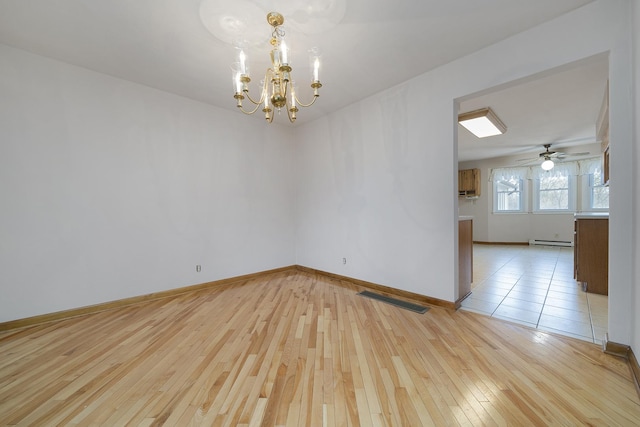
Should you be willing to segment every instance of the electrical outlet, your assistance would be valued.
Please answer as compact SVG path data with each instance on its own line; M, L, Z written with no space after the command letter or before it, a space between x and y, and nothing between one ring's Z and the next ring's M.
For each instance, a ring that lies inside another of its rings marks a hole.
M201 265L196 265L196 272L201 272Z
M346 266L347 260L346 258L342 258L342 262L344 266L345 264Z

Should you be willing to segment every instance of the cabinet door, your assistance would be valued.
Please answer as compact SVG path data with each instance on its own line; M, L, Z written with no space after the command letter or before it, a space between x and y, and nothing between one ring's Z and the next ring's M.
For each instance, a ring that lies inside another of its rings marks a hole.
M463 195L466 190L465 189L465 183L464 179L465 175L465 170L459 170L458 173L458 186L459 194Z
M480 196L481 191L480 182L480 169L472 169L472 178L473 182L472 186L474 193L475 196Z
M471 291L471 284L473 280L473 220L464 220L459 222L459 278L458 299L460 300L467 296Z
M459 195L465 195L480 196L480 169L468 169L466 170L459 170L458 174L459 186Z
M460 170L459 173L459 191L461 192L465 192L465 193L471 190L472 185L472 181L471 170Z
M608 295L608 219L577 219L575 224L576 230L575 262L576 280L585 283L587 292Z

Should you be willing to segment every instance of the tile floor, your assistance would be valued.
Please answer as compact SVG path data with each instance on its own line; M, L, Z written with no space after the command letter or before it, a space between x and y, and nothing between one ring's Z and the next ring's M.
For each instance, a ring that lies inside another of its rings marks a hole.
M521 246L487 245L474 245L474 262L472 294L462 302L462 309L479 313L543 330L600 344L607 330L608 316L608 305L607 296L584 292L579 284L573 278L573 248L538 246Z

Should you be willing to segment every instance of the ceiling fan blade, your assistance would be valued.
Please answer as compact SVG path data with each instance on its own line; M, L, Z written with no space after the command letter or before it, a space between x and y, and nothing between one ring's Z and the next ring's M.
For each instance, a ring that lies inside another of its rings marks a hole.
M580 152L578 153L561 153L560 152L558 156L553 156L551 157L560 160L568 160L572 159L589 157L593 156L597 156L598 155L594 155L589 152Z

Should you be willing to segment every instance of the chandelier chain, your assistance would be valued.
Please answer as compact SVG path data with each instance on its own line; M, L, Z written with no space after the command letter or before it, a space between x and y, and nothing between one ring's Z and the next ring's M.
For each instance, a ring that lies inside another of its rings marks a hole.
M272 33L272 37L276 39L279 39L284 37L285 36L285 32L284 29L279 26L275 26L273 31Z

